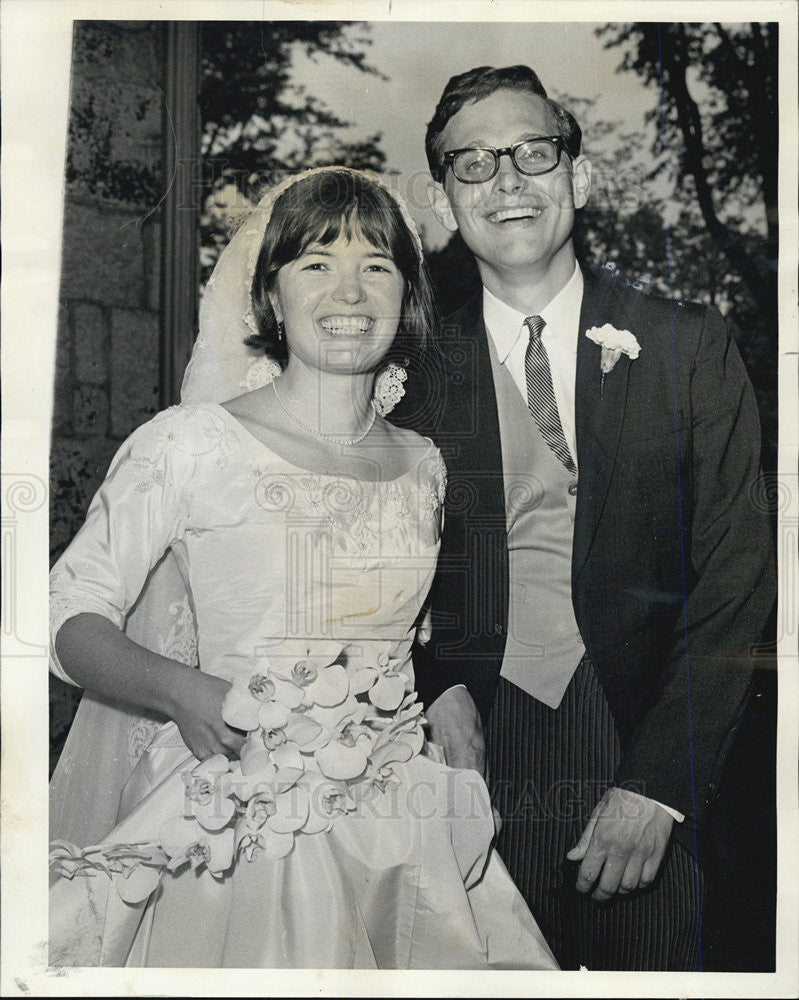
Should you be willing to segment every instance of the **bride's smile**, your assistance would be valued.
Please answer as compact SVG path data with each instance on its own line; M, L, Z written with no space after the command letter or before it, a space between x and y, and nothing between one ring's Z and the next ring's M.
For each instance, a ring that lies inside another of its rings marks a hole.
M366 333L372 325L372 318L368 316L357 316L335 315L322 319L320 323L325 331L332 336L359 336Z

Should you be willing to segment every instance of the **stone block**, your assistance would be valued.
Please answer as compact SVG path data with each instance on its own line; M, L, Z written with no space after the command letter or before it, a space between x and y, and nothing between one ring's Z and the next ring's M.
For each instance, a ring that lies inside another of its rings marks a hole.
M93 385L100 385L106 382L108 374L107 356L108 350L108 337L105 325L103 311L100 306L90 303L75 303L74 310L75 374L78 382Z
M51 521L50 550L51 560L57 558L81 526L90 502L103 479L119 442L103 437L80 440L70 437L54 435L50 458L50 509Z
M63 298L90 300L112 306L141 307L145 300L143 249L140 225L133 214L123 211L102 210L96 206L67 199L65 212L62 257L61 294Z
M75 197L91 195L148 211L156 206L163 194L162 143L162 95L159 90L123 82L115 77L99 84L92 79L74 78L72 87L67 160L67 191Z
M160 308L162 252L162 229L160 223L150 218L142 224L142 236L144 252L144 264L147 308L157 313Z
M123 438L158 411L159 404L159 352L160 332L158 318L154 313L144 310L113 309L111 315L111 421L112 435Z
M73 383L72 372L72 335L68 303L62 302L59 306L56 347L52 427L54 433L66 432L71 428Z
M74 389L73 404L73 428L76 435L105 435L108 429L109 407L108 393L104 388L90 385L79 385Z
M109 112L115 114L117 127L113 133L110 152L114 159L129 162L141 162L160 167L162 151L163 107L162 92L151 88L126 87L117 93L110 89L104 91Z
M163 70L161 59L161 42L162 26L152 21L93 21L86 20L75 22L73 49L73 78L88 77L97 82L98 78L127 81L153 86L153 80L161 81Z

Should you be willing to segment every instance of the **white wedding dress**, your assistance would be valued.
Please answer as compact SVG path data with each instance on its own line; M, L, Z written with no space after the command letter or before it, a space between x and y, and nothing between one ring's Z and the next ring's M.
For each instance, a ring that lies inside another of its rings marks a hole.
M79 534L52 571L52 636L69 616L86 611L103 614L122 628L153 566L171 548L191 601L168 609L178 625L190 613L197 631L199 668L231 680L250 677L261 658L288 643L310 648L320 639L340 644L347 675L376 663L387 650L407 692L414 688L409 650L437 557L445 470L433 444L417 467L391 482L369 482L301 470L268 449L220 405L173 406L136 431L120 450ZM328 832L298 833L287 856L242 858L221 877L186 866L162 873L157 890L143 902L125 903L106 874L53 878L51 897L51 965L211 967L555 969L556 963L524 901L491 846L493 822L486 786L476 772L450 769L423 752L389 767L390 780L357 783L356 807L338 816ZM154 840L163 821L184 809L182 774L197 764L173 723L160 724L129 712L129 747L135 764L121 791L115 820L98 834L94 826L117 790L76 780L81 747L68 747L53 787L76 789L66 795L76 822L105 844ZM120 774L119 749L102 754L100 746L88 753L97 776ZM174 634L161 638L159 651L174 655Z

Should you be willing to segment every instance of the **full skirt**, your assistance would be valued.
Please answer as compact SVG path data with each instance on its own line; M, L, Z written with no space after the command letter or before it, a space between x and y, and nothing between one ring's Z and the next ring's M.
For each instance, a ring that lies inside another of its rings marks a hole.
M217 968L554 969L558 967L529 909L492 846L493 820L487 789L477 772L452 769L424 755L393 767L399 781L360 800L357 810L337 817L330 831L296 836L291 853L277 860L258 853L251 861L240 856L232 869L217 879L206 868L165 871L150 898L138 904L125 903L107 874L55 878L50 891L50 964L56 966L130 966ZM138 843L157 839L161 824L183 808L183 774L197 763L169 723L143 755L122 793L121 819L102 841L106 843Z

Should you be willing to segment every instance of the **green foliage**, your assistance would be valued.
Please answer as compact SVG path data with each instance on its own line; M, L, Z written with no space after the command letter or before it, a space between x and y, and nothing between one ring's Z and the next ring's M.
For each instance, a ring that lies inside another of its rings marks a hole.
M778 122L777 95L778 39L777 24L686 24L676 23L651 23L611 24L599 29L599 35L607 38L606 47L622 47L621 70L635 72L658 92L662 84L663 107L657 102L647 117L657 127L652 150L657 157L667 148L679 154L670 164L680 178L701 168L717 195L741 192L746 200L753 196L753 186L762 190L768 205L775 193L777 145L774 140ZM701 165L696 162L697 151L704 157ZM703 94L700 104L693 94Z
M770 328L767 333L776 349L777 150L777 25L756 23L741 25L654 23L610 24L599 30L608 47L622 48L621 70L636 72L653 90L653 104L646 118L652 128L649 142L657 164L650 176L666 175L674 184L674 197L686 208L697 209L718 256L717 272L728 274L732 285L742 282Z
M367 63L368 24L330 21L204 22L202 41L202 81L199 99L202 122L202 193L205 210L201 220L202 268L204 282L238 221L259 198L264 189L275 183L283 173L315 166L338 164L381 172L385 161L379 133L354 142L346 140L346 131L351 123L336 116L320 98L292 80L292 54L302 52L314 59L329 58L364 73L380 76L379 71Z
M627 214L607 205L587 211L588 245L600 243L621 268L648 269L652 260L668 277L668 287L654 286L683 298L714 302L722 309L736 339L758 395L764 440L763 458L766 468L776 467L777 407L776 380L777 356L777 106L778 25L754 23L735 25L669 22L609 24L597 31L609 47L619 47L623 56L618 70L636 72L652 90L652 105L645 118L650 130L645 140L656 162L641 178L646 201ZM669 225L639 225L651 209L653 223L658 215ZM631 233L637 233L636 246L630 244Z

